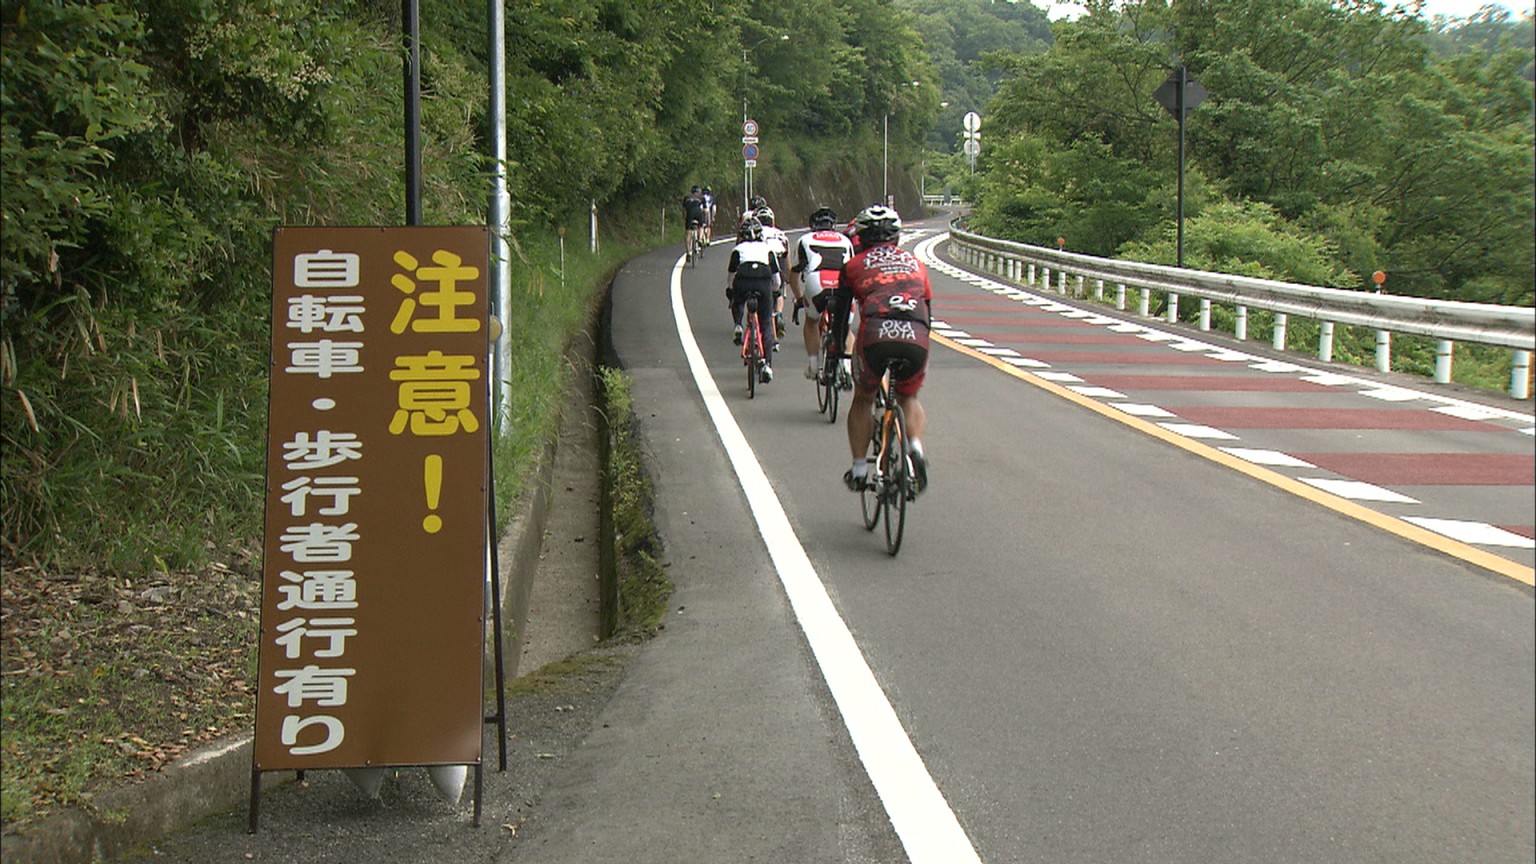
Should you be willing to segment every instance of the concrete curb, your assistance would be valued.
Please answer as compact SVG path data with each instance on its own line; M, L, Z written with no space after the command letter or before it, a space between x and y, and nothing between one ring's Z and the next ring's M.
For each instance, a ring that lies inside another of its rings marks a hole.
M117 786L100 793L90 810L78 808L52 814L18 833L0 836L0 858L7 864L86 864L112 860L144 844L249 800L253 734L248 732L213 743L182 757L140 783ZM508 682L517 675L532 588L549 511L555 461L559 445L557 432L546 442L543 455L498 546L498 563L501 576L503 622L506 640L505 675ZM289 771L263 774L263 789L292 780ZM494 686L494 663L487 622L486 685Z

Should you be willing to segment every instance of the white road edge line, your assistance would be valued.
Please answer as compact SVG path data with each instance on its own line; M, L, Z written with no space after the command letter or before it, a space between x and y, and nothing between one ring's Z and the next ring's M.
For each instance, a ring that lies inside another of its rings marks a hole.
M682 296L683 259L677 260L671 275L671 302L680 343L703 401L740 483L795 614L866 771L912 864L980 864L980 857L920 757L805 552L765 474L714 381L691 329Z

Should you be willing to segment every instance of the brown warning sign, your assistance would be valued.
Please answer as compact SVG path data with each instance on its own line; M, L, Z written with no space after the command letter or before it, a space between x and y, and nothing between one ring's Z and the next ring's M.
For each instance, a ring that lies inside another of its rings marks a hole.
M263 587L254 770L478 763L481 755L483 634L488 507L487 233L483 227L279 228L274 234L273 299Z

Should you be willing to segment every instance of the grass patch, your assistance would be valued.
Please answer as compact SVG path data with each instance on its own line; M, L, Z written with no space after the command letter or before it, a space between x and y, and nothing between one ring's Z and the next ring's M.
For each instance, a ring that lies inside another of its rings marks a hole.
M619 618L615 636L633 637L653 634L662 622L673 589L663 564L661 543L653 522L653 490L644 464L629 378L621 370L603 366L598 371L610 438L608 474L612 501L619 597Z
M609 672L625 663L623 658L596 651L585 651L551 663L534 672L508 682L507 689L508 698L527 696L546 696L579 690L582 682Z

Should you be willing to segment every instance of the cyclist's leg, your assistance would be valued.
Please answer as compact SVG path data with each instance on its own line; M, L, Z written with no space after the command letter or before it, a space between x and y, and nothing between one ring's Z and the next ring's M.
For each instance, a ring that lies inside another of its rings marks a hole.
M917 396L925 381L928 351L926 347L908 343L898 343L901 347L897 349L901 355L917 371L906 374L899 380L892 382L892 388L905 415L908 438L917 443L920 450L926 422L926 413Z
M807 290L802 331L802 340L808 359L809 377L813 377L821 372L818 361L821 349L822 329L826 322L822 313L827 301L827 292L819 291L813 295ZM816 274L812 273L809 278L817 280Z
M914 348L910 350L913 362L917 364L918 371L893 384L893 389L905 416L907 436L912 457L915 490L921 493L927 484L927 457L922 443L926 424L926 412L918 396L926 375L927 350Z
M740 345L746 304L746 291L744 287L739 285L728 288L729 303L734 327L733 341Z
M872 414L878 379L865 364L861 345L854 348L857 369L856 382L847 412L846 427L849 450L853 464L845 479L852 477L862 479L867 468L866 459L874 426ZM850 483L850 488L858 489L856 485Z
M763 337L762 341L765 357L765 362L770 362L776 341L772 310L774 291L769 283L765 281L759 283L757 288L759 300L758 313L760 328Z

